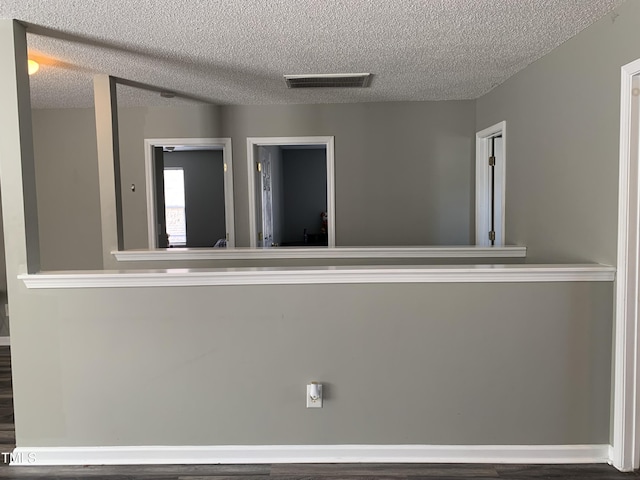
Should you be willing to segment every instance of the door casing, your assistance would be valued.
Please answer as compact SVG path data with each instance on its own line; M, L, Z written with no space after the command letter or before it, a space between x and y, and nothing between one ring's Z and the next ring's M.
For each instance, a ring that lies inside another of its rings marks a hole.
M505 246L505 207L506 199L505 195L506 183L506 122L503 121L476 133L476 203L475 207L476 245L481 246L492 246L489 236L491 221L491 206L490 168L488 162L491 152L491 139L498 136L502 136L501 148L502 152L496 155L499 159L494 167L495 191L493 206L495 213L495 221L494 225L495 237L494 246Z
M258 157L257 147L262 146L289 146L320 145L326 147L327 194L327 209L328 219L327 232L329 248L336 246L335 220L335 167L334 136L312 136L308 137L247 137L247 161L249 201L249 233L250 247L255 248L259 245L257 224L259 216L256 191L257 171L256 164Z
M153 148L162 146L185 147L199 147L203 149L212 148L221 149L223 153L225 202L225 219L228 247L235 247L235 231L234 208L232 148L230 138L163 138L159 139L145 139L145 170L147 205L148 243L150 249L157 248L157 222L155 209L156 201L156 196L154 176Z

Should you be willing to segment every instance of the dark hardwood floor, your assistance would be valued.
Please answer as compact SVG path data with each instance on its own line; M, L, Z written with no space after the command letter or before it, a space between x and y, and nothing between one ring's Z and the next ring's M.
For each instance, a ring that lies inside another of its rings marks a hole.
M15 446L15 434L13 410L13 402L12 385L10 348L6 346L0 346L0 453L8 453L12 451ZM0 464L4 465L2 457L0 457Z
M0 461L0 479L41 479L74 480L80 479L129 480L332 480L459 480L472 479L495 480L615 480L640 478L640 473L621 473L608 465L502 465L482 464L478 465L398 464L317 464L227 465L115 466L31 467L27 466L11 467ZM0 452L10 453L15 445L12 395L10 351L8 347L0 347Z
M332 464L310 465L276 464L272 465L204 465L69 467L8 467L0 468L0 479L93 479L116 480L134 479L145 480L369 480L459 480L472 479L495 480L612 480L640 478L638 474L626 474L618 472L613 468L605 465L569 465L539 466L517 465L457 465L411 464L396 465L390 464Z

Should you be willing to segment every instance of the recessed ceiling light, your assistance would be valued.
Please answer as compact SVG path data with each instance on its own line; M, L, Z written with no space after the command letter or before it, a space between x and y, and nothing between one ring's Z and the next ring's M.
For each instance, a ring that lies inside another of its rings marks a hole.
M35 74L39 69L39 64L35 60L29 59L28 62L28 74L31 75Z

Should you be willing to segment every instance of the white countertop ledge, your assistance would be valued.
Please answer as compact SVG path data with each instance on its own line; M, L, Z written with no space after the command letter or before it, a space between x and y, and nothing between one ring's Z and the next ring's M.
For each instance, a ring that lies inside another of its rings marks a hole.
M118 261L160 261L183 260L241 260L264 259L322 259L389 258L526 258L526 247L520 246L487 247L471 246L440 246L420 247L400 246L398 247L317 247L312 248L292 247L268 248L178 248L116 251L112 252Z
M565 282L602 281L609 282L615 279L615 267L598 264L565 264L495 265L374 266L282 267L189 269L119 270L47 272L32 274L23 274L18 276L29 289L108 288L151 287L262 285L329 284L428 283Z

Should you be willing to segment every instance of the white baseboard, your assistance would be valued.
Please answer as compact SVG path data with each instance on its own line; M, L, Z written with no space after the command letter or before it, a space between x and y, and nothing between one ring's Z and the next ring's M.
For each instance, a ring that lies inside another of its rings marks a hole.
M54 465L130 465L153 464L249 464L272 463L511 463L534 464L609 463L609 445L585 445L481 446L391 445L266 445L262 446L142 446L120 447L17 447L11 456L11 464L27 466Z
M614 461L614 453L615 451L613 445L609 445L608 447L608 451L609 461L608 463L615 466ZM617 465L616 468L618 468Z

